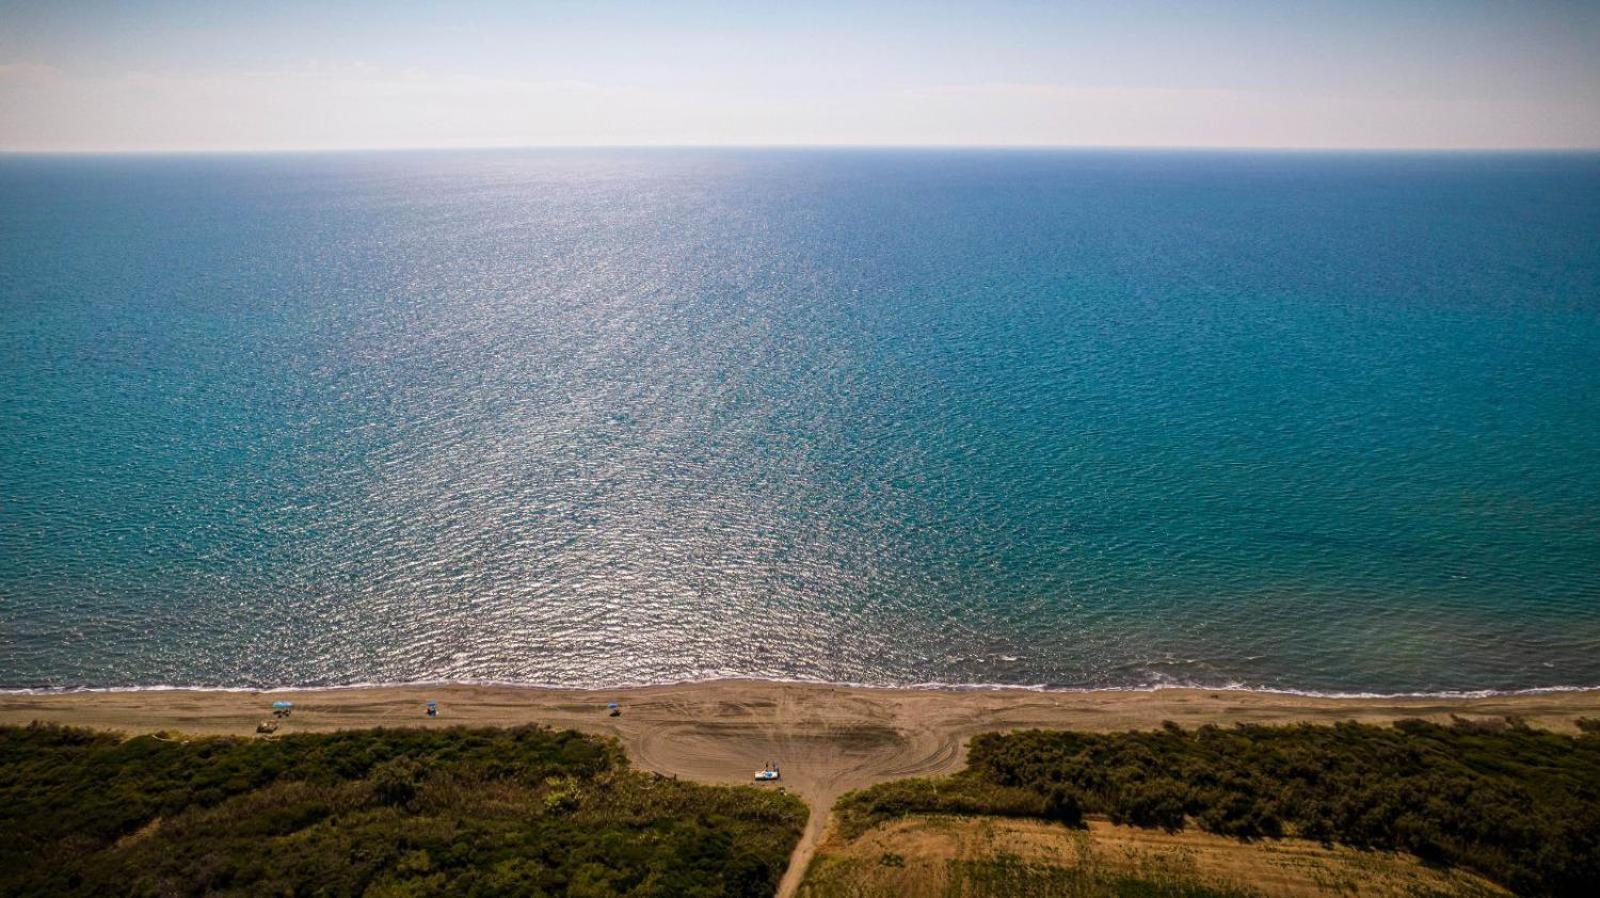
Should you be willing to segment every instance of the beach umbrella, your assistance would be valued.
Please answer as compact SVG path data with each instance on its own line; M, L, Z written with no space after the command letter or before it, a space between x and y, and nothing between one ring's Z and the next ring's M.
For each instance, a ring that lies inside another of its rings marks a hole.
M619 703L615 702L611 702L607 706L609 710L618 710L620 707Z
M272 702L272 708L276 710L286 710L292 708L293 704L292 701L280 700Z

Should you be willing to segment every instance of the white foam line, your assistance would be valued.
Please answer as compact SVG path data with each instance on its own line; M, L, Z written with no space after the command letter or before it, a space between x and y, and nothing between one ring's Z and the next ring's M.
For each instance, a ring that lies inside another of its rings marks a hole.
M825 680L817 678L711 677L647 682L624 682L594 685L482 679L379 681L333 684L301 684L270 686L182 684L28 687L0 688L0 695L40 695L187 691L231 693L283 693L372 689L471 686L535 690L597 692L722 683L771 683L865 689L962 692L973 691L1016 691L1070 694L1118 693L1152 693L1170 690L1210 691L1336 699L1467 699L1600 691L1600 686L1562 685L1507 689L1378 692L1307 690L1282 687L1256 686L1235 682L1218 685L1196 682L1172 682L1078 687L1041 684L924 682L908 683L882 683Z

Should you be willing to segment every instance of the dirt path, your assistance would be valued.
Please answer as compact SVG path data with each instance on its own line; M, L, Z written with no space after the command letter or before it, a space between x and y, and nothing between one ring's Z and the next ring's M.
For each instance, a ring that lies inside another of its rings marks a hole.
M746 681L605 691L544 690L507 687L391 687L262 693L193 691L118 692L35 695L0 694L0 723L47 721L133 732L173 731L251 735L275 699L293 700L296 708L279 733L381 726L510 725L536 722L619 738L633 762L646 769L709 783L746 784L768 760L782 765L782 787L805 799L813 812L778 894L792 896L827 825L829 809L842 793L894 778L950 772L962 766L966 740L977 732L1032 727L1066 727L1101 731L1154 726L1169 719L1191 727L1205 723L1322 721L1352 719L1380 722L1409 717L1519 715L1535 725L1572 730L1578 717L1600 717L1600 691L1480 698L1331 699L1257 693L1200 691L1045 693L1022 691L884 690ZM441 716L426 719L422 702L437 699ZM604 705L620 700L624 714L609 718Z

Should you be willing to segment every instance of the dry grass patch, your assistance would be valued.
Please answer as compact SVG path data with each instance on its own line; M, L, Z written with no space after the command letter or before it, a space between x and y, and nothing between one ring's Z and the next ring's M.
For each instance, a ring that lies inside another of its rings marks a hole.
M988 817L914 816L883 823L850 840L835 831L819 851L800 893L805 898L875 898L879 896L1035 896L1187 898L1239 898L1243 896L1286 896L1290 898L1423 898L1427 896L1505 896L1507 892L1468 872L1429 867L1409 855L1327 846L1295 838L1247 842L1195 831L1173 833L1114 825L1097 819L1081 830L1039 821Z

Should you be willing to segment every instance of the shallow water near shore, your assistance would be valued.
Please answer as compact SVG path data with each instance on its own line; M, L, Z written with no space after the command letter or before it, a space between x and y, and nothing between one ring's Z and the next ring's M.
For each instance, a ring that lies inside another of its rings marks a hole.
M654 150L151 157L0 157L0 686L301 685L456 680L587 686L753 676L889 685L983 683L1083 688L1186 683L1344 693L1457 692L1600 684L1600 155Z

